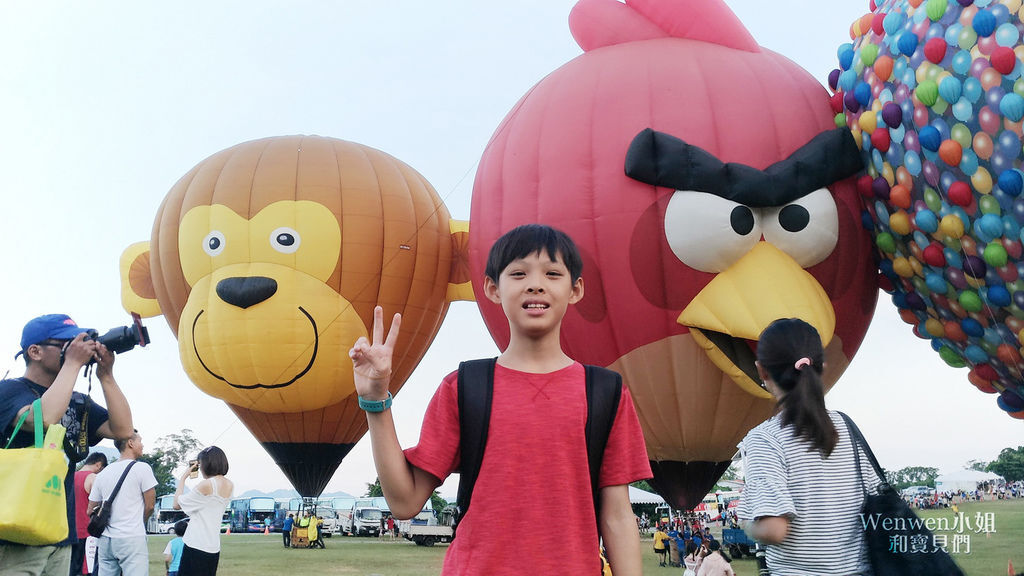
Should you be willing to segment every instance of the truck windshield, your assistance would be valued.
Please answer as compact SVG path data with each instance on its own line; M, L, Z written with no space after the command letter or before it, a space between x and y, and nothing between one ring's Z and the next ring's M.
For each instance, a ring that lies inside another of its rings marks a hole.
M370 510L362 510L358 511L358 516L362 519L368 521L375 522L379 522L382 518L382 511L375 509Z

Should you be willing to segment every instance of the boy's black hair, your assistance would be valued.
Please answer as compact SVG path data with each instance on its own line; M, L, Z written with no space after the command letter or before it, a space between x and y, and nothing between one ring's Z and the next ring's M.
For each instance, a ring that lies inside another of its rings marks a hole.
M173 530L176 536L181 537L184 535L187 529L189 521L188 519L183 519L176 522L173 526Z
M501 272L513 261L544 250L552 260L557 261L559 257L568 270L573 284L581 277L583 264L578 250L572 239L562 231L543 224L525 224L517 227L504 234L491 247L485 269L485 275L497 284Z
M98 451L94 451L89 454L83 462L83 466L88 465L94 464L100 461L105 468L108 464L108 460L107 456L103 453Z

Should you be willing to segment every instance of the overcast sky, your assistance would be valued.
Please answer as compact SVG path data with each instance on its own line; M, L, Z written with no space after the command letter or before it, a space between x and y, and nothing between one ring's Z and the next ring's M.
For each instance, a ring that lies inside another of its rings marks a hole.
M0 215L0 254L6 273L0 310L0 371L21 376L23 363L13 360L24 322L41 313L68 312L82 325L103 330L130 321L119 301L118 257L127 244L148 239L158 204L177 179L208 155L243 141L274 135L315 134L351 140L384 150L416 168L433 184L455 218L468 219L473 175L487 140L511 106L541 78L581 53L566 26L572 0L491 2L469 1L139 2L93 3L22 1L0 3ZM967 382L967 370L949 368L899 320L895 307L883 293L873 325L849 369L826 400L830 407L845 410L859 423L885 468L924 465L951 472L970 459L992 460L1002 448L1021 444L1023 427ZM183 373L172 335L162 317L147 320L154 344L119 357L114 371L131 403L137 427L147 441L190 427L204 443L224 447L238 491L289 487L282 473L223 403L198 391ZM866 1L729 0L729 4L759 43L796 61L822 82L836 65L836 47L847 40L850 23L869 9ZM394 412L404 446L415 444L424 407L442 377L465 358L497 354L473 303L454 303L431 349L395 401ZM365 438L347 457L326 489L361 494L376 476ZM441 492L454 496L451 482Z

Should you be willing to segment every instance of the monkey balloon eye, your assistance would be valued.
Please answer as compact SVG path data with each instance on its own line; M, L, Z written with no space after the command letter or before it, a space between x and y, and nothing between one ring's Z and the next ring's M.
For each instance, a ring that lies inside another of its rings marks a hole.
M217 230L214 230L207 234L203 241L203 249L209 256L213 257L217 256L223 252L225 245L225 237L223 233Z
M279 252L287 254L291 254L297 251L301 243L301 239L297 231L288 227L280 227L271 232L269 241L272 247Z
M705 272L721 272L738 260L760 240L761 234L760 213L746 206L709 193L690 191L675 191L666 209L664 224L666 239L674 255L689 267Z

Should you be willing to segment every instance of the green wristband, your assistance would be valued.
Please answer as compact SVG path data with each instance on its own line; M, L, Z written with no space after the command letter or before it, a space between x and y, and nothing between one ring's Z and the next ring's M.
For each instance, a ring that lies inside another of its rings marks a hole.
M367 412L376 413L382 412L390 408L392 404L393 396L389 391L386 399L378 401L370 401L365 399L360 396L358 398L358 404L360 408Z

